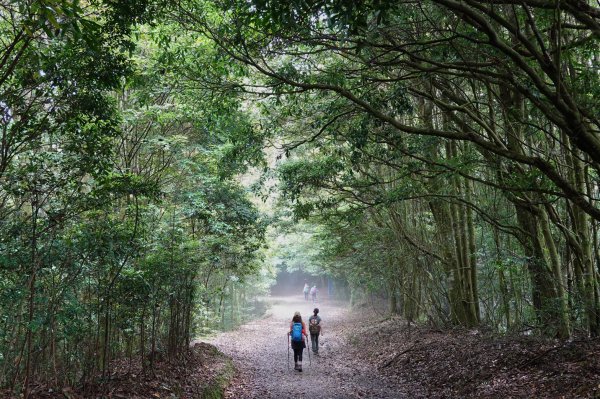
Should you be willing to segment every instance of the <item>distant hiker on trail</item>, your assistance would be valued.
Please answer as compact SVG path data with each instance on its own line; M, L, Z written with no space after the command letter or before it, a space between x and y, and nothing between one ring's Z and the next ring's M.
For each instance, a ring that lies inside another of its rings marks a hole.
M317 307L313 311L314 314L310 317L308 323L312 346L312 350L315 355L318 355L318 341L319 335L322 335L321 317L318 316L319 310Z
M312 302L315 303L316 301L318 290L316 286L317 285L313 285L313 286L310 291L311 296L312 298Z
M303 291L304 295L306 301L308 301L309 292L309 288L310 288L308 283L306 281L304 287Z
M291 338L291 346L294 353L294 357L295 369L302 373L302 358L303 350L306 346L304 338L308 339L305 325L302 320L300 313L296 311L290 324L290 329L289 334Z

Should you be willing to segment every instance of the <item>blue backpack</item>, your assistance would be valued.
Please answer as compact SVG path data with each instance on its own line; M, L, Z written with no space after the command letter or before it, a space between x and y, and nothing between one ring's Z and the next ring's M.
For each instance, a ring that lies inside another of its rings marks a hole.
M302 339L302 324L300 323L294 323L292 327L292 330L291 335L292 341L301 341Z

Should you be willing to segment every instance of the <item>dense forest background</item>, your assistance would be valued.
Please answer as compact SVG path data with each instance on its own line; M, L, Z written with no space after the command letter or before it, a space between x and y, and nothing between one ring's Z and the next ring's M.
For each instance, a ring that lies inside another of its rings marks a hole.
M337 293L357 302L374 295L389 302L388 311L411 321L439 326L487 327L498 332L563 338L600 335L599 175L600 171L599 62L600 10L595 2L582 0L430 0L426 1L182 0L177 2L146 0L3 0L0 11L0 388L27 396L34 382L60 386L83 385L109 372L113 359L138 358L144 370L153 370L155 356L182 357L195 335L232 327L262 311L258 297L267 294L279 270L298 271L335 283Z

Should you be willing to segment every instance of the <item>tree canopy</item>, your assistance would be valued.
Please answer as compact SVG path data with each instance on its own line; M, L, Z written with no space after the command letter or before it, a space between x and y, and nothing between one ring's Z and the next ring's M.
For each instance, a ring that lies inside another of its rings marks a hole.
M600 332L599 174L600 170L599 62L600 10L595 2L580 0L448 0L404 1L288 0L76 1L38 0L0 3L0 388L27 396L34 380L59 386L84 384L110 372L112 359L138 357L146 370L151 370L158 352L176 358L184 353L194 335L238 324L258 295L266 293L278 269L299 270L336 280L355 302L371 293L389 300L389 310L409 320L443 326L485 327L565 338L578 334L597 336Z

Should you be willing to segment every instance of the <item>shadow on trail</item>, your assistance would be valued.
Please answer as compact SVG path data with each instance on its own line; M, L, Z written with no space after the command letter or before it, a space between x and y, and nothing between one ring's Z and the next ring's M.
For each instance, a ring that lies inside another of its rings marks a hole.
M228 390L226 398L286 398L291 397L306 398L350 398L357 397L380 398L400 398L409 396L379 374L375 368L353 358L351 345L346 341L346 337L352 334L353 325L347 305L343 302L325 300L314 304L300 296L267 298L271 306L266 316L243 325L237 330L220 334L211 342L225 353L233 358L239 374ZM320 339L319 356L312 356L311 361L305 348L302 373L293 370L293 354L290 349L288 364L288 337L289 323L295 311L300 311L303 319L306 323L314 307L319 307L323 323L323 335Z

